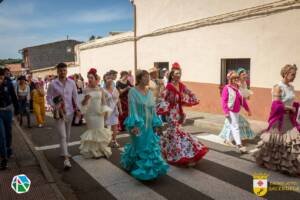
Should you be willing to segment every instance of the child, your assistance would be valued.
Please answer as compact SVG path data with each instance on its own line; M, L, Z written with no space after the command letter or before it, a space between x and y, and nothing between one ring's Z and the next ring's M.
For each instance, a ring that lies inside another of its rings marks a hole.
M42 83L38 82L36 83L35 84L35 88L32 92L33 104L33 108L37 123L39 128L41 128L44 126L45 122L45 95Z

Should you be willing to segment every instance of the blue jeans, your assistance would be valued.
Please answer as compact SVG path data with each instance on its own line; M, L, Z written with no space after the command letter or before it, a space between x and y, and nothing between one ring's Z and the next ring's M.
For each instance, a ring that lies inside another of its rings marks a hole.
M1 111L0 109L0 155L2 158L6 158L11 155L12 151L11 147L12 141L12 118L13 116L12 111Z

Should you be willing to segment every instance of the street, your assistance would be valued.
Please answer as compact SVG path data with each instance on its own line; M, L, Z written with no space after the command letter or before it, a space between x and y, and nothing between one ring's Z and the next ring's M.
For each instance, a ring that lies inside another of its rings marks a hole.
M221 141L218 141L217 133L211 133L199 132L199 129L193 126L192 120L188 120L183 129L190 131L195 136L199 138L210 150L208 154L193 168L186 168L171 166L167 176L162 177L154 181L144 182L137 181L122 169L119 163L122 148L114 149L111 159L84 159L79 153L79 143L80 135L85 131L85 126L77 127L73 127L71 136L70 147L70 152L72 156L72 169L68 171L63 171L63 159L59 157L58 135L54 127L54 122L51 117L47 117L47 126L42 129L36 128L30 129L24 128L25 133L27 133L33 141L35 145L35 149L43 152L58 182L58 185L66 199L173 199L260 199L253 192L253 179L252 175L255 173L265 173L269 174L268 181L296 182L300 184L299 178L295 178L284 175L261 168L256 165L250 153L242 155L237 152L234 148L223 145ZM299 191L269 191L264 199L300 199ZM130 140L128 133L123 133L118 136L119 143L123 146ZM248 144L249 151L255 148L255 140Z

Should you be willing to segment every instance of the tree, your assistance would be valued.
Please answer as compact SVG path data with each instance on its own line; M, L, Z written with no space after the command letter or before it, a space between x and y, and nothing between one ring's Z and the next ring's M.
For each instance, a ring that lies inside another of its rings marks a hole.
M22 63L22 59L13 59L9 58L7 59L0 59L0 65L11 64Z
M89 38L90 42L91 40L95 40L96 37L93 35Z

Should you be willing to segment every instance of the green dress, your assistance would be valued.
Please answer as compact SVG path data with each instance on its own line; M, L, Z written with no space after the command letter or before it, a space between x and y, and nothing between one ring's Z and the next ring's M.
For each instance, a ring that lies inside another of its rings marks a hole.
M124 151L121 155L121 164L126 170L130 172L133 177L140 180L149 180L154 179L158 177L167 173L169 166L163 159L161 155L161 151L159 143L160 138L154 132L154 128L162 125L160 118L156 115L154 98L151 91L149 90L146 95L142 95L136 88L131 88L128 95L129 109L129 114L124 123L124 124L130 133L133 127L138 127L140 131L138 135L131 134L131 143L125 145Z

